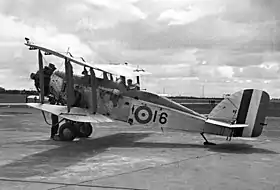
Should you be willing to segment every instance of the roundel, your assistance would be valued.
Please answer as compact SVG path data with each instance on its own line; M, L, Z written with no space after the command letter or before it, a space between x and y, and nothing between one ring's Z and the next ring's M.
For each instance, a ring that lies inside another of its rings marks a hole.
M138 123L142 124L146 124L150 122L152 118L152 112L150 108L146 106L139 106L135 111L134 113L135 119Z

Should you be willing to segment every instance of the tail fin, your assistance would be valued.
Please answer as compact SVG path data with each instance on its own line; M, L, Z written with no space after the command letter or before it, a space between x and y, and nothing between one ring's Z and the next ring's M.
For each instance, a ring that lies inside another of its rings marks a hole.
M234 137L258 137L262 133L263 127L267 113L266 114L269 104L270 98L267 92L261 90L255 89L244 89L246 90L239 91L233 94L229 97L223 100L212 110L208 116L208 118L229 123L244 124L248 124L249 126L245 128L240 128L235 130Z

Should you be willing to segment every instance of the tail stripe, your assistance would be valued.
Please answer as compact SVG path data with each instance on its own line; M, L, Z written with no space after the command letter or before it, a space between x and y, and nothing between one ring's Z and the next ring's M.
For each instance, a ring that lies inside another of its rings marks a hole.
M256 125L257 114L259 107L261 99L263 92L263 91L255 89L254 88L251 100L247 114L246 121L245 119L245 123L249 125L249 127L245 128L244 128L242 136L251 136L253 130ZM259 128L258 126L257 128Z
M249 107L251 100L253 92L253 89L247 89L249 90L244 90L243 93L241 101L239 110L238 111L236 122L236 124L244 124L246 120L249 108ZM242 135L244 128L239 128L239 129L235 131L235 136L242 136Z

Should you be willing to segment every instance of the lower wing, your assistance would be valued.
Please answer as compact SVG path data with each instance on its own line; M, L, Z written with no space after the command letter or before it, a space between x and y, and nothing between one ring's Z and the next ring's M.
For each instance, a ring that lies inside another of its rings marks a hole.
M98 123L113 122L115 121L111 119L110 118L100 114L93 114L89 113L87 109L80 108L76 107L72 107L69 113L67 110L67 106L55 105L48 104L34 103L28 103L25 105L44 111L57 115L60 117L70 120L80 122Z
M114 122L115 121L106 116L99 114L93 114L89 113L87 109L80 108L76 107L72 107L69 113L68 114L67 107L68 106L54 105L49 104L33 103L0 103L0 106L27 106L44 111L57 115L60 117L73 121L79 122L98 123Z

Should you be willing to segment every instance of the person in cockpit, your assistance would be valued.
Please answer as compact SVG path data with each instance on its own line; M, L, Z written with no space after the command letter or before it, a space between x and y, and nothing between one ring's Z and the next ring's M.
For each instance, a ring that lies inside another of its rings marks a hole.
M137 90L137 86L138 88L139 86L137 83L133 84L132 79L128 79L127 82L127 90Z

